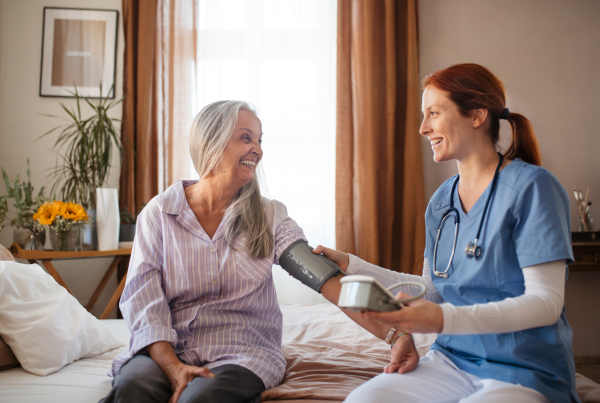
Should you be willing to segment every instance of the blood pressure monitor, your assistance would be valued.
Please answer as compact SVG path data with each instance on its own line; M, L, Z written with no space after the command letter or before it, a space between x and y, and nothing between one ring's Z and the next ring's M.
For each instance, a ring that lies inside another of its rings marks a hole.
M412 301L422 297L426 293L426 288L423 284L415 282L404 282L395 284L387 289L378 281L373 277L362 275L349 275L344 277L340 280L341 288L338 305L341 308L359 312L366 310L380 311L382 312L402 309L404 303ZM412 285L422 288L421 292L417 295L412 297L400 300L396 299L388 290L406 285Z

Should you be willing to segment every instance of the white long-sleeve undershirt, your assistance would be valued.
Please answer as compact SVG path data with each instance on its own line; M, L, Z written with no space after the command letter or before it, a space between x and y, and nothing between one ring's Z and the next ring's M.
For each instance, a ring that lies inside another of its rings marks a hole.
M564 282L566 267L566 260L561 260L523 268L525 291L523 295L494 302L464 306L456 306L445 302L433 285L427 259L424 260L423 275L419 276L389 271L350 255L350 263L347 270L347 274L361 274L373 276L386 287L398 282L409 281L415 281L423 284L428 288L424 298L430 301L440 304L443 313L444 323L441 334L481 334L513 332L537 327L546 326L556 323L562 311L564 303ZM411 294L415 294L419 291L418 287L405 287L392 290L394 294L401 291Z

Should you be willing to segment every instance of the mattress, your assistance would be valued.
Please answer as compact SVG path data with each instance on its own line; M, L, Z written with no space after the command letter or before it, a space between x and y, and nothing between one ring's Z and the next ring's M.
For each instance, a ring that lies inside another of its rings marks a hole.
M296 304L282 305L283 319L283 341L282 348L287 364L286 375L281 385L262 393L262 400L280 403L330 403L343 400L351 390L372 377L380 373L389 360L389 347L353 322L334 306L326 304ZM31 374L19 367L0 371L0 402L68 402L78 403L97 402L107 394L111 387L111 379L107 375L113 358L125 350L125 346L97 356L79 360L50 375L43 377ZM600 386L585 377L577 375L578 392L583 402L600 402ZM123 320L104 320L117 338L127 344L130 336ZM420 356L426 353L435 335L414 335Z

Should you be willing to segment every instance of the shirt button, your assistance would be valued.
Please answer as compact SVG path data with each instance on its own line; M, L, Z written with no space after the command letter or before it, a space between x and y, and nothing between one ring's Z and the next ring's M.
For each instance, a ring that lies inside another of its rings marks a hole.
M211 249L211 253L215 253L216 251L213 249Z
M216 285L217 281L215 280L212 281L213 285Z

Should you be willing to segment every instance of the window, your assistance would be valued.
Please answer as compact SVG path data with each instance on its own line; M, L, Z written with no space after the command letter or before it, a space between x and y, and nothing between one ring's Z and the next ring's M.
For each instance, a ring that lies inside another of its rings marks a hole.
M244 100L253 104L263 125L263 168L268 189L262 189L263 195L281 201L287 206L289 215L299 223L312 246L320 244L335 247L335 115L336 23L336 0L200 0L197 62L192 68L196 69L197 85L196 113L204 106L217 100L228 99ZM198 177L190 163L188 177Z

